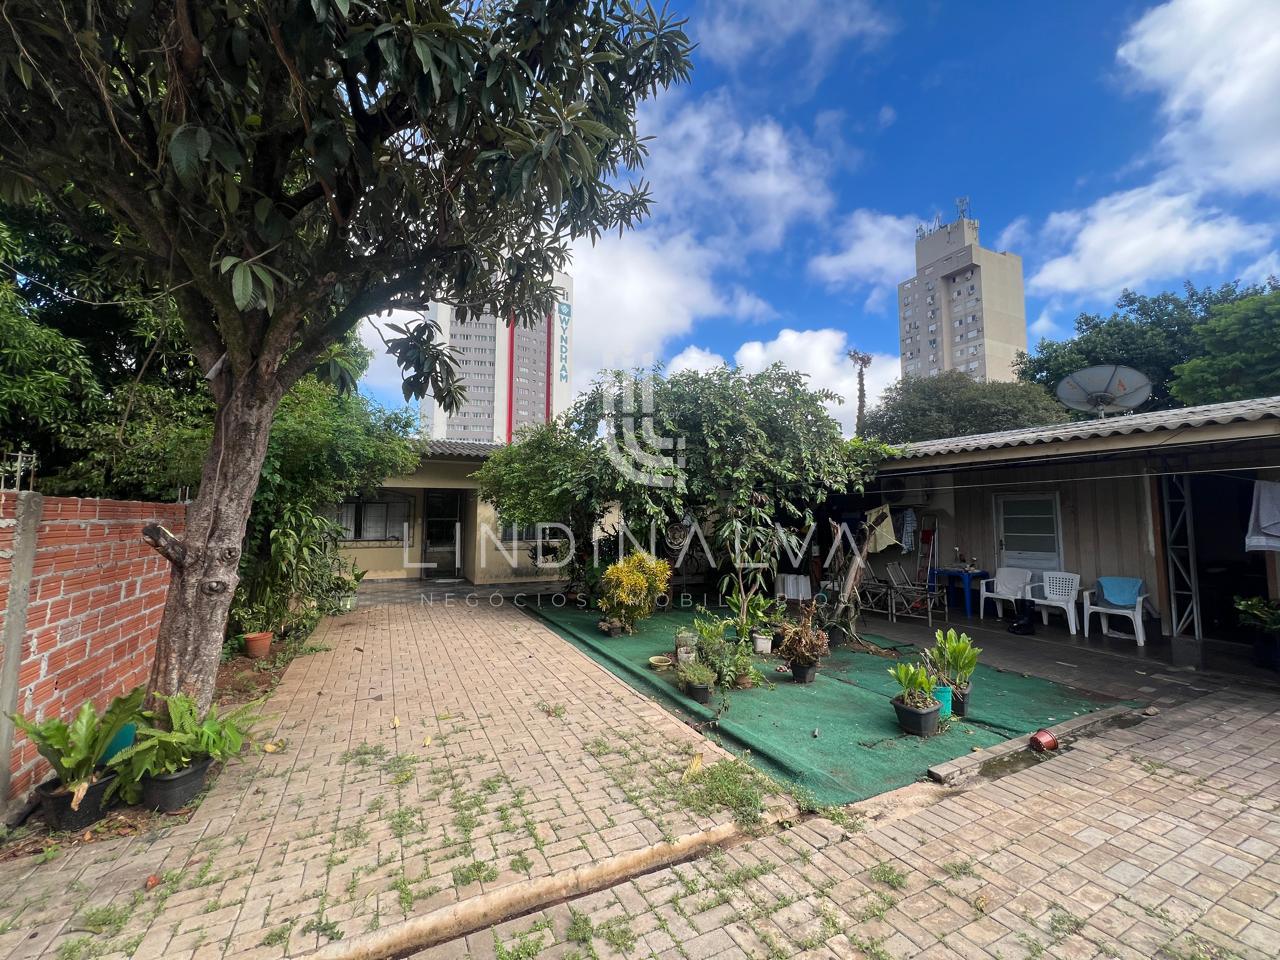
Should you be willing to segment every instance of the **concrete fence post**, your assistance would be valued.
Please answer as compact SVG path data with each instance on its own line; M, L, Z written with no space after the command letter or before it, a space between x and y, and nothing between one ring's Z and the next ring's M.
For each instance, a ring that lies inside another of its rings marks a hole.
M11 522L14 526L10 581L5 608L1 649L3 658L0 670L0 810L6 806L12 774L11 762L15 728L8 715L16 709L20 668L23 657L23 641L26 631L31 579L37 543L38 527L43 511L43 495L32 491L16 492L15 516Z

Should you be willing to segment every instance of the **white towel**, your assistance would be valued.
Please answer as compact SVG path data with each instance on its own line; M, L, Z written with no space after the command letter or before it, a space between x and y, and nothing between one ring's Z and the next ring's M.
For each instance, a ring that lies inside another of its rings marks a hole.
M1255 482L1252 510L1245 541L1245 551L1280 551L1280 482L1264 481L1259 480Z

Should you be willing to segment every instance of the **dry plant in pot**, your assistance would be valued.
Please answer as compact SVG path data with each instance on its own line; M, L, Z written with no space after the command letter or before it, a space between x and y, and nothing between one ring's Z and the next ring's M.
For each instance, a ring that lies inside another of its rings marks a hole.
M821 659L830 653L827 634L815 625L816 603L801 604L798 621L787 624L782 643L778 651L779 655L790 662L795 682L810 683L814 681L817 666Z

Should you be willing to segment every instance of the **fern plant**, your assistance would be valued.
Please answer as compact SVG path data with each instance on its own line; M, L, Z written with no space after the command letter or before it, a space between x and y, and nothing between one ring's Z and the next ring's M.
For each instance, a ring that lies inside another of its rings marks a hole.
M175 773L208 759L226 762L237 758L246 742L250 741L253 729L263 719L255 712L262 701L243 704L219 716L217 705L212 705L204 716L200 716L194 700L183 694L158 698L164 703L164 710L144 712L147 725L139 727L135 744L116 755L111 764L119 775L114 789L119 789L127 801L136 802L142 778Z
M126 724L138 721L146 689L139 687L128 694L114 699L100 716L92 702L84 702L70 725L59 718L51 718L36 724L16 714L11 714L11 719L31 740L40 754L50 763L62 787L72 793L71 809L77 811L86 791L99 777L97 768L108 746Z

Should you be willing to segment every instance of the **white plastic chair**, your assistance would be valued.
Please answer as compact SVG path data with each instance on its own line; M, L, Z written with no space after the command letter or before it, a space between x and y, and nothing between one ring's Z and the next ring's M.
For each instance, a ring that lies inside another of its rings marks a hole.
M1114 578L1117 582L1130 589L1136 589L1137 595L1135 603L1131 606L1118 606L1107 601L1100 582L1096 590L1100 600L1094 602L1093 598L1095 589L1083 592L1084 610L1084 637L1089 637L1091 615L1095 613L1099 614L1104 635L1115 637L1124 635L1112 631L1109 626L1109 618L1114 615L1129 619L1133 626L1133 633L1138 647L1145 646L1145 633L1143 622L1144 602L1146 598L1143 580L1136 578Z
M997 617L1003 617L1003 601L1008 600L1012 602L1025 598L1032 578L1032 571L1024 568L998 568L995 577L980 581L980 620L984 618L986 599L992 599L995 605Z
M1027 596L1041 612L1043 624L1048 625L1049 608L1057 608L1062 610L1066 617L1070 632L1074 637L1078 632L1076 606L1079 593L1080 575L1061 571L1048 571L1043 573L1041 582L1030 584Z

